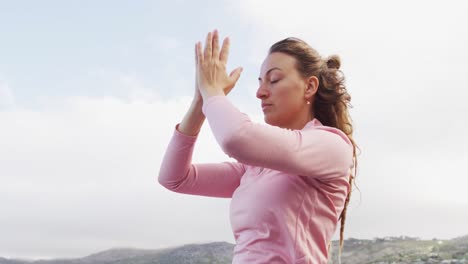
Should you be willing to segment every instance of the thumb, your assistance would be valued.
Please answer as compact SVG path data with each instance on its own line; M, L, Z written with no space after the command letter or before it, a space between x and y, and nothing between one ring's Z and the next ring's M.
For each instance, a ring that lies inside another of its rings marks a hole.
M235 84L237 82L240 77L241 73L243 69L242 67L239 67L237 68L230 73L229 77L232 83Z

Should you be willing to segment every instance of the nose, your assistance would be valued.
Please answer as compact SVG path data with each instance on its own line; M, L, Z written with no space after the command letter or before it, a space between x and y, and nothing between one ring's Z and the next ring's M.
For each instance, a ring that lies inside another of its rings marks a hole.
M263 99L268 97L269 96L269 92L267 88L265 86L264 88L264 84L263 86L261 83L257 91L256 96L259 99Z

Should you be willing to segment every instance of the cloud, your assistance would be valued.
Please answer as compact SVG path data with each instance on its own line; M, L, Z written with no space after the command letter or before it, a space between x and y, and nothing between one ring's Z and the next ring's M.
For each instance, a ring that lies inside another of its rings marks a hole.
M95 67L88 70L88 75L92 77L99 85L94 84L98 89L103 87L109 87L110 91L105 94L112 94L112 96L121 99L126 102L130 102L137 101L151 103L149 102L161 101L162 99L160 95L157 91L159 86L164 86L160 83L152 84L147 80L143 74L135 71L127 71L117 70L101 67ZM48 100L45 96L44 98L39 99L43 101Z
M228 211L229 200L183 195L167 191L156 182L161 160L176 123L180 122L192 98L185 97L169 101L155 101L150 103L138 100L127 101L112 97L98 98L78 97L56 98L47 100L47 107L39 111L21 110L0 113L2 128L0 132L0 162L2 183L0 187L0 197L2 212L0 219L2 234L0 238L0 256L57 257L80 256L111 247L128 246L155 248L201 241L234 241L230 229ZM217 145L207 125L203 126L194 156L194 162L212 162L230 160ZM176 229L179 235L173 236ZM200 227L193 229L194 224Z
M465 99L468 95L463 79L468 73L468 53L464 47L468 45L467 30L462 26L468 22L459 5L398 1L390 3L379 3L371 1L337 1L317 2L294 0L285 5L279 2L241 0L230 8L250 29L248 58L258 69L270 45L279 40L291 36L298 37L306 41L323 56L338 54L342 60L342 68L354 107L351 111L355 126L354 136L363 153L359 157L357 184L361 191L353 194L347 233L355 237L382 236L387 228L395 235L408 234L429 238L434 235L448 238L468 232L461 223L468 220L467 214L458 216L464 221L451 217L468 207L463 188L468 185L468 179L462 175L468 162L467 147L468 123L463 121L468 110ZM372 225L366 219L378 221L390 215L399 221L382 225ZM428 210L432 207L432 212L440 211L447 215L429 217L429 213L409 209L422 207ZM435 233L441 222L455 228ZM420 228L422 220L425 228ZM463 233L455 234L457 229Z
M0 110L10 109L14 107L15 105L15 97L13 92L6 82L0 79Z
M182 42L180 40L173 36L163 35L151 35L149 36L148 36L147 40L150 45L154 47L154 51L158 53L164 54L171 53L176 51L182 46Z

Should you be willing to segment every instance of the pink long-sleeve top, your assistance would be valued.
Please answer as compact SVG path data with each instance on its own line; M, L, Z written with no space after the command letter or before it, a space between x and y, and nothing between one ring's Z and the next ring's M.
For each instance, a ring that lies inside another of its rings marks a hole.
M266 264L294 263L298 264L313 263L327 263L328 255L328 244L336 230L349 188L348 177L353 163L352 159L353 151L352 144L346 135L338 129L322 125L318 119L313 119L300 130L293 130L252 122L248 116L237 109L225 96L220 95L207 98L202 108L217 141L227 155L238 162L192 164L191 159L197 136L188 136L178 131L176 125L161 165L158 179L160 184L172 191L180 193L205 196L231 198L230 209L230 222L236 243L233 254L233 263Z

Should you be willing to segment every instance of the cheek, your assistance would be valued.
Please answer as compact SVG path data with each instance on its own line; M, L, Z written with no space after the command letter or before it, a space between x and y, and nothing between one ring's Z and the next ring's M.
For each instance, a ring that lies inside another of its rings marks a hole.
M276 89L275 94L279 101L283 104L288 104L296 98L293 97L295 97L294 93L292 89L293 88L291 84L289 83L284 83L282 84L277 86Z

